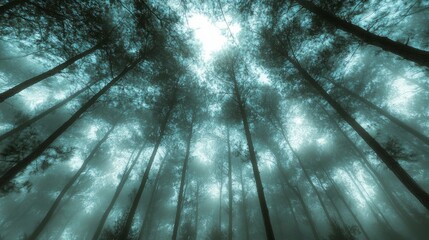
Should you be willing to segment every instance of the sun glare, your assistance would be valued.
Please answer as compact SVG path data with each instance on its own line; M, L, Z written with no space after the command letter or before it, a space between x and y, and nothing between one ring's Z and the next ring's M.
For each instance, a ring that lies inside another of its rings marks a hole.
M202 48L202 55L203 59L207 61L214 53L219 51L227 45L228 41L228 35L223 33L229 31L228 27L224 21L220 22L215 22L211 21L208 17L200 14L195 14L190 17L188 22L190 28L194 31L195 37L200 43ZM236 35L241 29L239 24L230 24L229 27L233 35Z

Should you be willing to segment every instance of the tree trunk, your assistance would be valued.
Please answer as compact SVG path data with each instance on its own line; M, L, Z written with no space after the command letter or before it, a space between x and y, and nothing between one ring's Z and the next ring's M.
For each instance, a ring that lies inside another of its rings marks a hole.
M31 153L11 168L3 175L0 178L0 188L4 187L11 180L19 173L23 170L42 154L50 145L53 142L67 130L71 126L79 119L81 115L89 109L98 99L101 96L105 93L132 69L140 62L144 59L141 55L137 60L125 67L123 71L113 79L96 94L89 100L76 112L64 123Z
M96 83L96 81L94 81L78 91L51 107L34 117L28 120L16 127L5 133L0 136L0 142L13 135L25 129L37 121L48 115L66 104L86 90L88 89Z
M98 240L102 232L105 223L107 219L123 188L136 163L137 163L140 156L145 147L146 143L144 143L129 167L128 168L126 167L120 181L112 198L109 204L105 210L99 222L96 230L92 238L92 240ZM132 155L131 154L130 159L131 160L132 159Z
M321 108L328 117L333 124L344 138L348 144L354 151L355 155L357 156L359 161L373 179L376 184L383 192L397 214L401 217L405 224L412 228L412 225L419 224L415 219L415 218L409 215L397 199L392 190L385 181L379 174L372 166L369 162L365 155L356 145L344 131L334 119L332 115L328 113L326 109L322 105ZM410 225L411 221L413 224Z
M361 230L365 238L365 239L369 240L370 239L367 233L363 227L355 214L352 210L350 206L345 199L343 195L339 190L336 183L334 181L326 171L327 170L323 170L324 173L327 178L333 187L335 191L353 218Z
M159 168L156 176L154 181L152 190L148 205L145 213L143 219L142 227L141 227L139 235L139 239L149 238L147 235L145 236L147 230L150 224L148 223L153 220L152 219L152 213L154 210L153 206L155 201L156 192L157 192L159 186L158 185L161 175L163 171L166 160L165 161L165 157Z
M221 227L222 221L221 222L222 216L222 199L223 181L223 163L222 161L220 168L220 184L219 201L218 218L218 227L219 231L221 231Z
M173 106L170 106L168 111L161 125L160 132L151 155L149 161L147 165L142 179L138 190L135 197L134 198L131 208L129 210L125 224L119 236L119 239L128 239L128 237L131 227L134 216L142 194L149 176L150 171L156 155L158 149L160 145L166 129L169 118L173 109Z
M1 6L0 7L0 15L4 14L7 11L17 6L25 3L29 1L27 0L12 0L7 3Z
M402 183L422 204L425 208L429 210L429 194L415 182L415 181L402 167L362 126L348 113L347 113L339 103L335 101L309 73L303 69L301 65L295 60L290 57L291 56L286 55L286 57L295 67L303 77L337 112L362 138L374 151L378 156L387 166L398 178Z
M240 179L241 191L242 205L243 213L242 215L244 219L243 223L244 225L245 234L246 238L244 239L249 240L250 240L249 224L249 220L247 210L246 195L246 191L244 188L244 183L243 179L242 166L240 169Z
M91 48L71 58L57 66L39 75L24 81L8 90L0 94L0 103L20 92L25 89L45 79L59 73L64 69L71 65L77 61L83 58L97 50L101 48L105 42L105 40L101 41Z
M292 152L295 158L297 159L300 166L302 170L307 181L309 182L312 189L316 194L316 196L323 210L323 211L331 226L334 226L335 224L331 216L330 215L328 210L324 203L322 198L319 192L311 179L311 178L308 172L305 168L301 159L299 156L292 147L287 139L285 139L287 143L288 146Z
M346 173L350 179L355 188L356 188L362 197L364 198L368 205L372 213L376 219L379 224L383 227L386 232L392 232L394 231L392 227L385 217L384 216L384 215L377 206L372 200L367 193L365 195L364 191L365 189L361 186L358 185L358 182L349 171L348 169L344 168L343 169Z
M199 219L199 207L200 189L200 184L197 179L196 201L195 212L195 228L194 239L196 240L198 239L198 235Z
M188 166L190 152L190 148L193 132L194 118L194 114L193 112L192 120L187 141L187 145L186 150L185 157L182 169L180 186L178 195L178 199L176 211L175 220L173 229L172 240L176 240L179 226L182 209L183 195L183 191L185 183L186 178L186 174Z
M348 236L353 236L353 235L350 231L350 230L347 225L337 206L337 205L334 200L331 196L330 193L329 195L321 180L317 175L317 172L315 172L315 176L320 186L325 194L329 200L329 201L333 207L336 213L339 218L341 223L344 228L344 230L350 235Z
M85 160L79 169L63 188L63 189L57 197L49 210L46 214L42 221L40 222L36 228L31 234L29 238L30 239L37 239L40 234L47 225L49 221L55 212L61 201L69 189L74 185L76 181L81 175L86 168L88 164L93 158L101 146L107 139L110 134L114 129L116 125L116 122L107 132L104 136L95 146L91 152Z
M232 240L232 235L233 231L232 225L233 227L232 218L233 218L232 213L232 203L233 199L232 186L232 159L231 155L230 136L230 130L228 126L227 128L227 139L228 159L228 186L229 200L228 205L229 203L229 216L228 235L228 240Z
M275 148L274 144L267 144L266 146L268 147L273 155L276 162L276 165L279 171L282 176L283 180L287 185L290 190L292 190L299 199L298 199L304 212L305 217L309 223L314 239L318 240L321 238L319 238L313 218L311 216L310 212L307 207L306 204L301 197L296 194L300 194L298 188L298 191L291 185L283 168L281 162L281 157L279 153L278 147ZM279 128L279 130L284 138L286 140L286 136L283 128L277 118L275 122L271 122L274 126ZM293 212L295 222L297 225L299 233L301 234L300 230L299 232L298 222L296 218L295 212L291 208L292 214ZM285 195L290 207L291 206L292 207L291 201L287 195ZM282 186L284 194L286 194L286 190L282 184ZM276 126L276 121L277 123L280 126Z
M314 239L318 240L320 239L317 233L316 227L314 222L312 218L309 210L305 202L302 197L301 193L298 187L291 187L298 199L303 209L304 213L305 214L309 222L312 233L314 237Z
M419 65L429 67L429 52L427 51L421 50L396 41L394 41L386 37L382 37L368 31L358 26L339 18L333 14L326 11L309 1L305 0L296 0L296 2L306 9L338 28L355 36L364 42L371 45L379 47L386 51L390 52L410 61L414 62Z
M332 83L333 84L338 88L344 91L356 99L362 102L369 107L374 110L379 114L385 117L398 126L420 140L427 145L429 145L429 137L426 136L419 131L416 130L402 121L392 115L388 112L377 106L371 102L350 90L331 80L328 81Z
M248 122L245 104L242 100L239 90L237 81L235 77L236 76L232 76L234 87L234 91L236 98L239 107L246 138L251 162L257 190L258 197L263 218L267 240L271 240L275 238L269 215L269 211L266 200L264 192L261 178L260 173L258 168L256 155L250 131L249 122Z

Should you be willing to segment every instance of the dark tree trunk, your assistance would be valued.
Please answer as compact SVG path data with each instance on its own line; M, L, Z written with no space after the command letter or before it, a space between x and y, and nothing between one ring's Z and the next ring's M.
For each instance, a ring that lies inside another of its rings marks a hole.
M71 58L59 65L39 75L24 81L8 90L2 93L0 93L0 103L20 92L25 89L45 79L59 73L64 69L81 59L97 50L101 48L105 42L104 40L103 40L91 48Z
M155 197L159 186L158 185L161 175L163 171L166 160L165 161L165 157L159 168L153 184L153 186L150 197L149 202L144 215L143 220L142 226L140 230L139 237L139 239L145 239L145 238L149 239L149 235L145 235L148 228L149 230L150 228L150 222L152 221L152 217L154 209L154 204L156 200Z
M99 97L105 93L132 69L140 62L144 59L140 56L137 60L130 64L117 76L113 79L96 94L89 100L76 112L64 123L32 152L26 157L20 161L14 166L8 170L5 174L0 177L0 188L5 186L7 184L19 173L23 170L42 154L50 145L52 143L80 118L80 116L90 108L94 104L95 104Z
M0 7L0 15L4 14L7 11L17 6L25 3L29 1L27 0L12 0L7 3L1 6Z
M333 14L326 11L309 1L305 0L296 0L296 2L306 9L338 28L355 36L364 42L368 44L376 46L381 48L386 51L390 52L399 56L403 58L414 62L419 65L429 67L429 52L412 47L390 39L386 37L382 37L368 31L358 26L339 18Z
M106 221L108 217L122 190L130 174L138 160L146 144L143 144L136 156L133 160L130 166L125 168L124 172L113 196L109 204L105 210L99 222L96 230L92 238L92 240L98 240L101 234ZM132 159L132 155L131 154L130 159L131 160Z
M402 167L366 130L336 101L332 98L312 76L306 71L302 67L297 61L286 55L286 57L294 66L308 83L330 104L341 117L344 120L359 134L362 138L374 151L378 156L387 166L398 178L404 185L422 204L425 208L429 210L429 194L415 182L415 181Z
M186 150L185 157L182 169L180 186L178 195L178 199L176 211L175 220L173 229L172 240L176 240L179 226L182 209L183 198L184 196L183 191L185 183L186 178L186 174L188 166L190 152L190 148L193 132L194 119L194 115L193 115L188 137Z
M81 175L86 168L88 164L93 158L101 146L107 139L108 137L115 127L116 124L110 128L104 136L95 146L91 152L85 160L79 169L63 188L63 189L57 197L49 210L46 214L45 216L32 233L29 238L30 239L37 239L40 234L47 225L49 221L57 209L61 201L69 189L74 185L76 181Z
M426 144L429 145L429 137L426 136L419 131L418 131L410 126L399 119L395 117L385 110L377 106L371 102L352 91L348 89L333 81L329 80L332 84L333 84L338 88L344 91L356 99L362 102L369 107L374 110L379 114L385 117L395 124L414 136Z
M232 77L234 88L234 92L239 108L241 116L247 142L250 158L251 163L256 185L258 197L263 218L265 229L265 233L268 240L275 239L274 233L270 219L269 212L264 192L261 178L257 163L257 159L250 131L249 123L247 117L246 109L245 104L242 100L238 86L237 80L234 75Z
M232 210L232 203L233 199L232 186L232 159L231 155L230 136L230 131L228 126L227 128L227 139L228 159L228 185L229 203L228 201L229 207L229 215L228 236L228 240L232 240L232 235L233 231L232 225L233 227L232 219L233 221Z
M76 97L96 83L97 82L93 82L88 85L61 101L38 115L28 120L16 127L5 133L0 136L0 142L13 135L25 129L34 123L39 120L63 106L72 100L72 99Z
M119 239L127 239L131 228L132 222L138 206L142 194L149 176L150 171L159 147L161 143L165 131L172 111L174 106L170 106L168 111L161 125L159 135L154 147L151 155L147 165L142 179L138 190L134 199L131 207L128 212L126 221L119 237Z

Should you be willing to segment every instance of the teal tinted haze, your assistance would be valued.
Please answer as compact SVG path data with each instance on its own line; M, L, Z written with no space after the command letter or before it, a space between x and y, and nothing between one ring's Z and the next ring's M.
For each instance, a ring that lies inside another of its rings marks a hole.
M257 240L261 239L320 240L427 240L429 235L429 9L429 2L416 0L379 1L327 0L248 0L226 1L173 0L167 1L145 0L45 0L0 0L0 240L79 240L83 239L128 240Z

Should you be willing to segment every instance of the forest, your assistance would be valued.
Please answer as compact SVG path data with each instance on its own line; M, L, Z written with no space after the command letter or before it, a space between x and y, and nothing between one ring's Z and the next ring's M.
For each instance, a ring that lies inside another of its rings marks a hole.
M0 0L0 240L104 239L109 240L224 240L296 239L335 240L428 240L429 234L429 0L233 0Z

